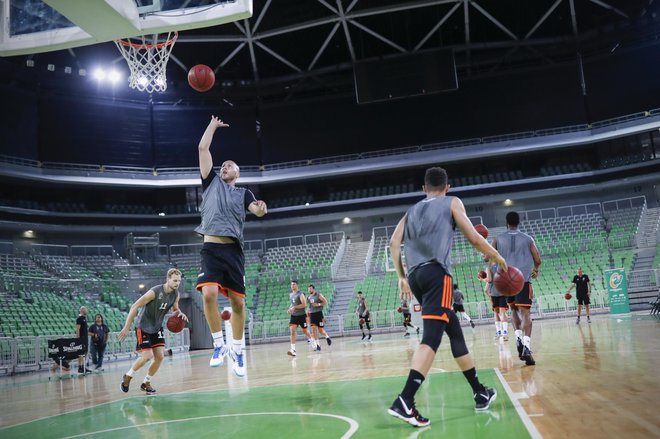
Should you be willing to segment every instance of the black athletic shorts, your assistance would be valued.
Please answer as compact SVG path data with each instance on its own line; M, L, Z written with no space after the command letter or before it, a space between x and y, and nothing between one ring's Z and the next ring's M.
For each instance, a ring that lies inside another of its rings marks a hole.
M361 316L359 316L359 318L363 318L365 321L365 323L369 323L371 322L370 318L370 314L369 311L365 311L367 312Z
M411 289L417 300L421 304L422 310L422 319L430 319L441 320L449 324L449 314L453 312L452 306L453 302L453 286L452 277L446 273L444 269L440 264L434 263L430 263L416 268L409 274L408 279Z
M314 312L309 314L310 318L310 324L313 326L317 326L323 328L324 326L324 317L322 312Z
M156 347L165 347L165 341L162 327L156 334L146 333L140 328L135 329L137 339L136 350L138 352Z
M307 315L298 315L300 316L291 315L290 320L289 326L300 326L303 328L307 328Z
M408 324L411 323L411 313L407 312L403 312L404 322Z
M516 306L531 308L532 304L533 295L532 284L529 282L525 282L523 287L521 291L517 295L513 296L507 298L507 303L511 306Z
M492 306L493 311L498 312L500 308L504 309L504 310L508 309L507 298L506 296L491 296L491 300Z
M453 304L453 308L454 312L465 312L464 305L462 304Z
M225 244L205 242L201 251L201 267L198 276L196 289L201 291L204 286L211 285L215 285L219 287L221 293L227 297L230 292L243 298L245 295L244 274L244 255L241 246L237 243L229 244Z
M590 303L590 298L588 294L586 293L582 294L576 294L576 297L579 305L589 305Z

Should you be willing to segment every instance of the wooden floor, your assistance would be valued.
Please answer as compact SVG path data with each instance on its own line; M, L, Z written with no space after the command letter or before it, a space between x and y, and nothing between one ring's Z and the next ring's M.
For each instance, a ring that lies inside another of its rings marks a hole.
M535 321L531 345L538 365L526 366L517 358L514 341L503 343L494 340L494 326L490 324L464 329L469 346L474 355L478 369L497 369L496 374L486 374L490 380L502 379L501 387L511 399L510 415L522 419L530 436L563 439L577 437L660 438L660 319L640 313L619 317L604 315L593 316L591 325L584 321L576 326L574 318ZM152 383L160 395L184 394L194 401L196 392L229 389L235 399L247 398L251 390L283 385L370 380L385 377L398 377L391 386L391 400L400 391L418 340L415 336L405 340L400 334L375 334L373 342L365 343L357 337L336 338L330 348L323 344L321 353L308 352L304 343L298 342L298 358L292 359L286 355L289 344L274 344L249 347L247 360L248 372L246 378L235 377L228 366L217 369L208 368L209 352L195 352L167 357ZM37 420L45 421L93 407L140 396L139 384L146 370L139 371L128 395L119 390L121 375L130 367L130 363L109 363L103 373L61 380L47 372L0 378L3 397L0 402L0 437L12 437L17 430L11 427ZM433 373L457 371L445 338L432 369ZM435 423L441 423L445 412L441 407L423 406L418 403L421 412ZM379 407L383 424L400 426ZM42 437L58 437L64 434L44 430ZM460 374L455 374L459 384L469 391ZM377 402L385 408L392 400ZM354 437L361 437L359 428Z

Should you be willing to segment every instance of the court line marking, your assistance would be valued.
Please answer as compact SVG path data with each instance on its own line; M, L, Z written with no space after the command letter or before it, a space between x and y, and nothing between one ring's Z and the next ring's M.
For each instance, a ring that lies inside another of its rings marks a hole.
M512 402L513 405L530 435L534 439L542 439L543 437L536 428L531 419L522 406L512 390L508 383L504 378L499 368L494 368L494 370L499 379L502 386Z
M218 415L206 416L163 421L151 423L139 424L96 431L83 433L71 436L64 437L69 439L123 430L130 429L155 426L168 424L218 418L241 416L288 415L321 416L335 418L346 422L350 425L348 431L341 436L341 439L350 439L359 427L359 423L354 419L339 415L320 413L290 412L260 412L258 413L242 413Z

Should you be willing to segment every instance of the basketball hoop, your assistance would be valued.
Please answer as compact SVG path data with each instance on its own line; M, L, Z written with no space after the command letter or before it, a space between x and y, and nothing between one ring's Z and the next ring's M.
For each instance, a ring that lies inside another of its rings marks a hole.
M178 31L162 34L157 34L149 36L141 36L116 40L115 43L127 62L131 73L129 77L129 86L140 91L146 91L150 93L154 91L159 92L165 91L167 87L166 76L166 66L173 46L178 36Z

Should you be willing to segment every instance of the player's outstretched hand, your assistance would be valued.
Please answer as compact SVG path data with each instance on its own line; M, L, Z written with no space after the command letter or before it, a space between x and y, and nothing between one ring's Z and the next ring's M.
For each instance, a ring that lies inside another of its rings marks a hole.
M189 322L189 320L187 316L182 312L179 309L177 312L176 310L173 314L178 316L184 320L184 321Z
M222 128L229 127L229 125L224 122L219 118L215 116L211 116L211 121L209 125L214 127L217 128Z

